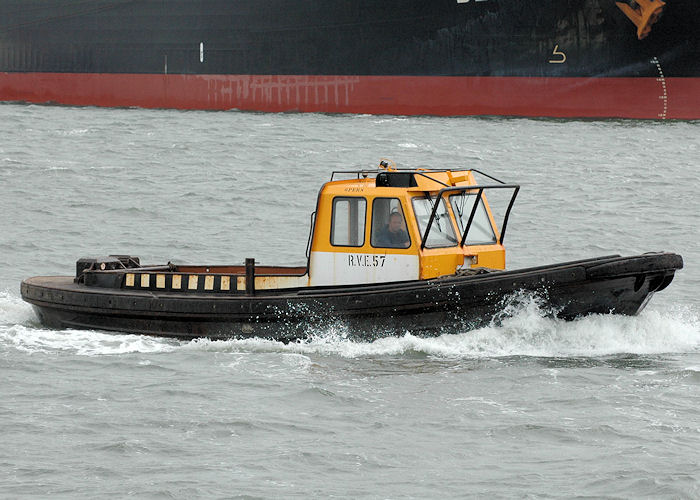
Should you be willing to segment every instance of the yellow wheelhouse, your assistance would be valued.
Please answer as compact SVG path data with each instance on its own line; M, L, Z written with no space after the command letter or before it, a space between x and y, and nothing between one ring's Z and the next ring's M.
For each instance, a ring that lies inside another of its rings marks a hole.
M375 283L427 279L454 274L461 269L478 267L505 269L505 252L503 237L511 209L520 187L504 183L483 173L491 183L478 184L473 170L399 170L382 163L379 171L334 172L331 180L322 187L318 202L309 260L309 282L311 286ZM495 189L508 189L513 191L501 228L497 225L484 192ZM332 180L338 174L355 175L354 179Z

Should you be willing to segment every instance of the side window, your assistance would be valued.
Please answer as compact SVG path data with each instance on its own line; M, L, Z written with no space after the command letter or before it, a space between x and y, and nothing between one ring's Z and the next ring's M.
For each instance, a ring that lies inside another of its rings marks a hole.
M366 217L366 202L365 198L359 197L336 197L333 201L332 221L331 232L331 244L334 246L345 246L360 247L364 245Z
M405 219L401 205L400 200L396 198L375 198L372 207L372 223L371 244L373 247L390 248L408 248L411 243L407 228Z
M426 242L426 247L431 248L455 246L458 242L455 236L454 229L443 198L438 199L425 197L415 197L412 201L421 236L424 234L433 209L434 203L439 203L437 211L429 232Z

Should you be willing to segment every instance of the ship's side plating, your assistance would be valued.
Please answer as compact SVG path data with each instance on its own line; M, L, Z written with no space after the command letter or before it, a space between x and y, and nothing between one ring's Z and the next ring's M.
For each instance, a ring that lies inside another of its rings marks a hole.
M264 2L245 0L96 0L90 1L0 0L0 99L81 104L218 109L236 108L270 111L306 111L423 114L496 114L561 116L621 116L651 118L700 118L700 45L697 30L700 8L693 0L667 0L663 15L646 38L638 40L635 27L613 0L589 0L526 2L511 0L458 1L386 0L341 1L279 0Z

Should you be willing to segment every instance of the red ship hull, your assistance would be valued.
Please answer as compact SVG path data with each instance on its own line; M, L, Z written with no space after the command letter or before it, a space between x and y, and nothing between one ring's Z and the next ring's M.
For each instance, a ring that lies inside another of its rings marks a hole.
M97 106L223 110L232 109L274 112L303 112L454 116L461 115L491 115L569 117L615 117L645 119L698 119L700 107L700 78L683 78L495 77L359 76L229 75L72 74L68 73L0 73L0 92L6 100L23 102Z

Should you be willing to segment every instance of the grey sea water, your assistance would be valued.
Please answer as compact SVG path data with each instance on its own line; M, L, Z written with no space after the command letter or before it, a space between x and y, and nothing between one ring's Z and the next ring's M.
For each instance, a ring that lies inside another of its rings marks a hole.
M574 121L491 118L418 118L163 111L0 105L0 498L326 498L700 498L700 251L698 244L700 201L700 122ZM303 264L309 221L319 187L334 170L372 167L384 156L404 167L474 167L523 186L508 228L508 266L512 268L608 254L668 250L683 254L686 266L639 317L592 316L568 323L552 319L533 301L519 301L504 324L422 340L410 334L369 343L348 341L342 323L320 332L308 342L286 345L266 340L182 342L92 331L59 331L43 328L19 295L19 281L31 275L72 274L77 257L127 252L147 262L240 263L248 256L262 263Z

